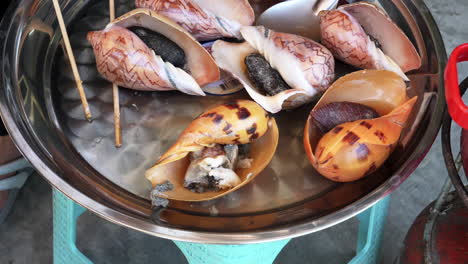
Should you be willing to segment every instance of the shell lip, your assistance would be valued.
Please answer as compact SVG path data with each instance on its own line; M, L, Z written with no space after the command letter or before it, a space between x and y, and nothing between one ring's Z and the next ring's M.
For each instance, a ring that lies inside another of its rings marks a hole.
M337 8L337 10L341 10L346 12L354 18L366 32L379 41L382 47L382 51L394 61L396 62L403 72L406 72L420 68L422 64L422 60L416 48L405 33L401 30L383 10L373 3L365 2L358 2L350 4L342 5ZM374 22L366 19L372 15ZM322 15L324 14L328 11L321 11ZM385 34L377 34L382 31ZM361 12L363 16L359 16ZM398 46L394 45L398 42Z
M183 28L176 23L164 16L158 14L150 9L142 8L137 8L122 15L111 22L106 26L104 30L111 28L113 26L120 26L126 28L133 26L140 26L164 35L170 39L185 51L187 58L187 64L189 73L201 87L208 84L220 80L220 72L219 68L214 60L207 50L189 33ZM166 25L165 30L154 25L148 25L148 23L144 16L149 17L153 20Z

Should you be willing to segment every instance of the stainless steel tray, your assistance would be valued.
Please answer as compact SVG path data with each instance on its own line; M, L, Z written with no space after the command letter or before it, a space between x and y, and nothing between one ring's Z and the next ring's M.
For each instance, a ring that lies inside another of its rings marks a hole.
M183 128L196 116L208 107L235 98L249 98L245 91L227 96L194 97L175 92L137 92L120 88L123 146L118 150L113 144L112 89L97 73L91 49L85 38L86 31L103 28L108 21L107 1L61 1L65 18L94 119L91 124L85 120L68 62L61 46L61 38L51 1L24 0L13 3L1 25L1 34L5 36L2 66L2 90L0 94L0 111L10 132L21 151L48 181L72 199L108 220L154 235L179 240L210 243L251 243L292 237L317 231L345 220L359 213L390 193L406 179L421 161L433 142L440 126L444 103L441 74L446 60L445 50L438 30L426 6L419 0L384 0L380 4L408 35L422 55L423 65L419 70L410 73L411 85L410 94L419 96L418 113L414 115L400 145L381 169L365 179L352 183L333 183L317 174L307 160L302 143L303 128L312 104L290 111L285 111L275 115L280 128L280 140L277 152L268 168L250 184L231 194L216 200L196 203L171 202L169 208L161 212L161 222L156 223L152 221L150 203L147 198L151 186L142 175L174 141ZM270 5L281 1L251 1L257 13ZM118 15L132 8L128 0L119 1ZM347 67L338 63L338 72L347 72Z

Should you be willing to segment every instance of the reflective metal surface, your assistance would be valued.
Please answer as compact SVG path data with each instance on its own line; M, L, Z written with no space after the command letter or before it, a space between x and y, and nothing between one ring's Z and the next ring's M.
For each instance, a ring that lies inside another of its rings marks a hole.
M13 3L1 25L1 35L5 37L1 76L0 110L10 132L21 151L48 181L75 201L110 221L154 235L172 239L208 243L249 243L281 239L318 231L345 220L368 208L400 185L418 165L430 147L439 129L444 105L441 74L446 58L444 46L434 22L423 2L419 0L393 0L380 3L416 45L423 59L423 66L418 70L410 73L411 84L410 95L419 95L418 113L414 115L400 145L381 169L369 177L353 183L341 184L329 181L317 174L308 163L302 145L302 132L311 104L275 115L279 125L281 136L277 152L270 166L250 184L231 194L213 201L197 203L171 202L170 207L161 213L161 224L152 223L150 203L146 198L150 187L142 173L173 143L179 133L192 119L208 107L233 98L249 98L243 91L229 96L194 97L175 92L136 92L120 88L123 147L117 150L113 144L112 94L111 85L98 76L90 47L85 38L86 30L101 29L107 22L107 1L61 1L72 44L94 119L92 123L85 121L67 60L63 55L60 34L51 1L24 0ZM278 1L251 1L257 13ZM125 0L119 4L117 15L131 8L129 1ZM338 64L340 74L346 71L346 66Z

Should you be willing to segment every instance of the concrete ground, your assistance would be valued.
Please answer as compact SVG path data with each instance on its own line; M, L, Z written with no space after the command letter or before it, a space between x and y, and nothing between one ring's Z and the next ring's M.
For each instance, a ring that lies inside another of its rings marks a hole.
M51 188L39 175L33 175L21 192L13 212L4 224L0 226L0 263L52 263L52 231ZM90 213L86 213L79 219L78 232L78 247L92 260L96 263L186 263L185 258L172 242L142 234L108 222ZM392 196L382 248L382 263L389 264L393 263L401 248L403 239L410 225L421 210L434 200L446 177L446 173L442 158L440 143L438 138L428 155L415 172ZM356 237L357 220L351 220L327 230L295 239L286 246L274 263L345 263L353 256ZM425 0L436 20L443 35L448 53L457 45L468 41L468 27L464 27L468 10L468 3L464 0ZM461 67L460 76L468 76L468 67ZM454 142L458 142L458 131L454 131Z

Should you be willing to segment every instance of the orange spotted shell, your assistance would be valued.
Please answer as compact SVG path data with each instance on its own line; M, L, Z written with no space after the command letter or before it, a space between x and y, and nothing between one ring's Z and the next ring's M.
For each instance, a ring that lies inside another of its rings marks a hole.
M312 111L331 102L348 102L359 103L374 108L382 117L368 120L361 120L340 124L324 135L320 133L312 118L308 118L304 132L304 146L310 162L320 174L334 181L341 182L347 182L357 180L371 173L380 167L389 156L398 142L402 131L418 97L408 100L406 94L406 87L403 80L395 73L383 70L364 70L347 75L341 78L332 85ZM355 89L359 88L363 93L357 93Z
M146 171L145 176L154 186L169 181L174 185L174 190L163 193L167 198L175 200L192 201L210 200L226 194L235 190L248 183L264 169L270 162L275 152L279 136L278 129L274 118L270 117L262 107L253 101L245 100L238 100L228 103L219 105L208 110L192 121L179 137L175 144L165 153L161 157L153 167ZM216 144L245 144L250 142L250 157L253 161L250 168L236 170L236 174L240 177L241 183L232 189L201 193L193 193L183 187L185 173L189 164L188 153Z

